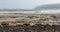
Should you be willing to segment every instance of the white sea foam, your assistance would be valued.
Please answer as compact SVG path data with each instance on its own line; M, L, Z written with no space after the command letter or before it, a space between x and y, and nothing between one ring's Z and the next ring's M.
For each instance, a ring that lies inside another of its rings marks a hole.
M36 11L0 11L0 13L39 13L37 14L42 13L60 13L60 10L40 10Z
M0 13L35 13L35 11L0 11Z

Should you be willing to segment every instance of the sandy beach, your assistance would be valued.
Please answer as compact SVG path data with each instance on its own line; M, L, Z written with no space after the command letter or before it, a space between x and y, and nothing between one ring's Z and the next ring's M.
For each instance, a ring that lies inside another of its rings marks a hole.
M60 14L59 13L55 14L40 14L28 13L0 13L0 32L47 32L51 31L60 32Z
M60 24L60 14L32 14L28 13L30 14L24 13L0 13L0 24L2 22L6 22L10 23L15 22L28 23L28 24L32 23L37 24L41 24L46 25L44 24L55 25L60 25L59 22Z

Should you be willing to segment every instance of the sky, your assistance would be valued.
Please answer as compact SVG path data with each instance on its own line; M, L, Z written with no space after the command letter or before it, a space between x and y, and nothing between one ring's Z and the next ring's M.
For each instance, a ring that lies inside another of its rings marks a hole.
M51 4L60 3L60 0L0 0L0 9L32 9L36 7L37 6L47 4Z

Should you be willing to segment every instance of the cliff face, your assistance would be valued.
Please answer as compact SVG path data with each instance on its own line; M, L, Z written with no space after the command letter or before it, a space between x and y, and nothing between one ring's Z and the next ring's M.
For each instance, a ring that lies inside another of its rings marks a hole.
M60 4L47 4L45 5L38 6L34 9L60 9Z

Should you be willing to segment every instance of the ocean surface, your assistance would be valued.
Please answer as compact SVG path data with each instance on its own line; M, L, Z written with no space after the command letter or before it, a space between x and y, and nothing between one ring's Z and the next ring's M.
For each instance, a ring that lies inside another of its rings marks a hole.
M0 11L0 13L39 13L37 14L42 13L60 13L60 9L58 10L43 10L31 11Z

